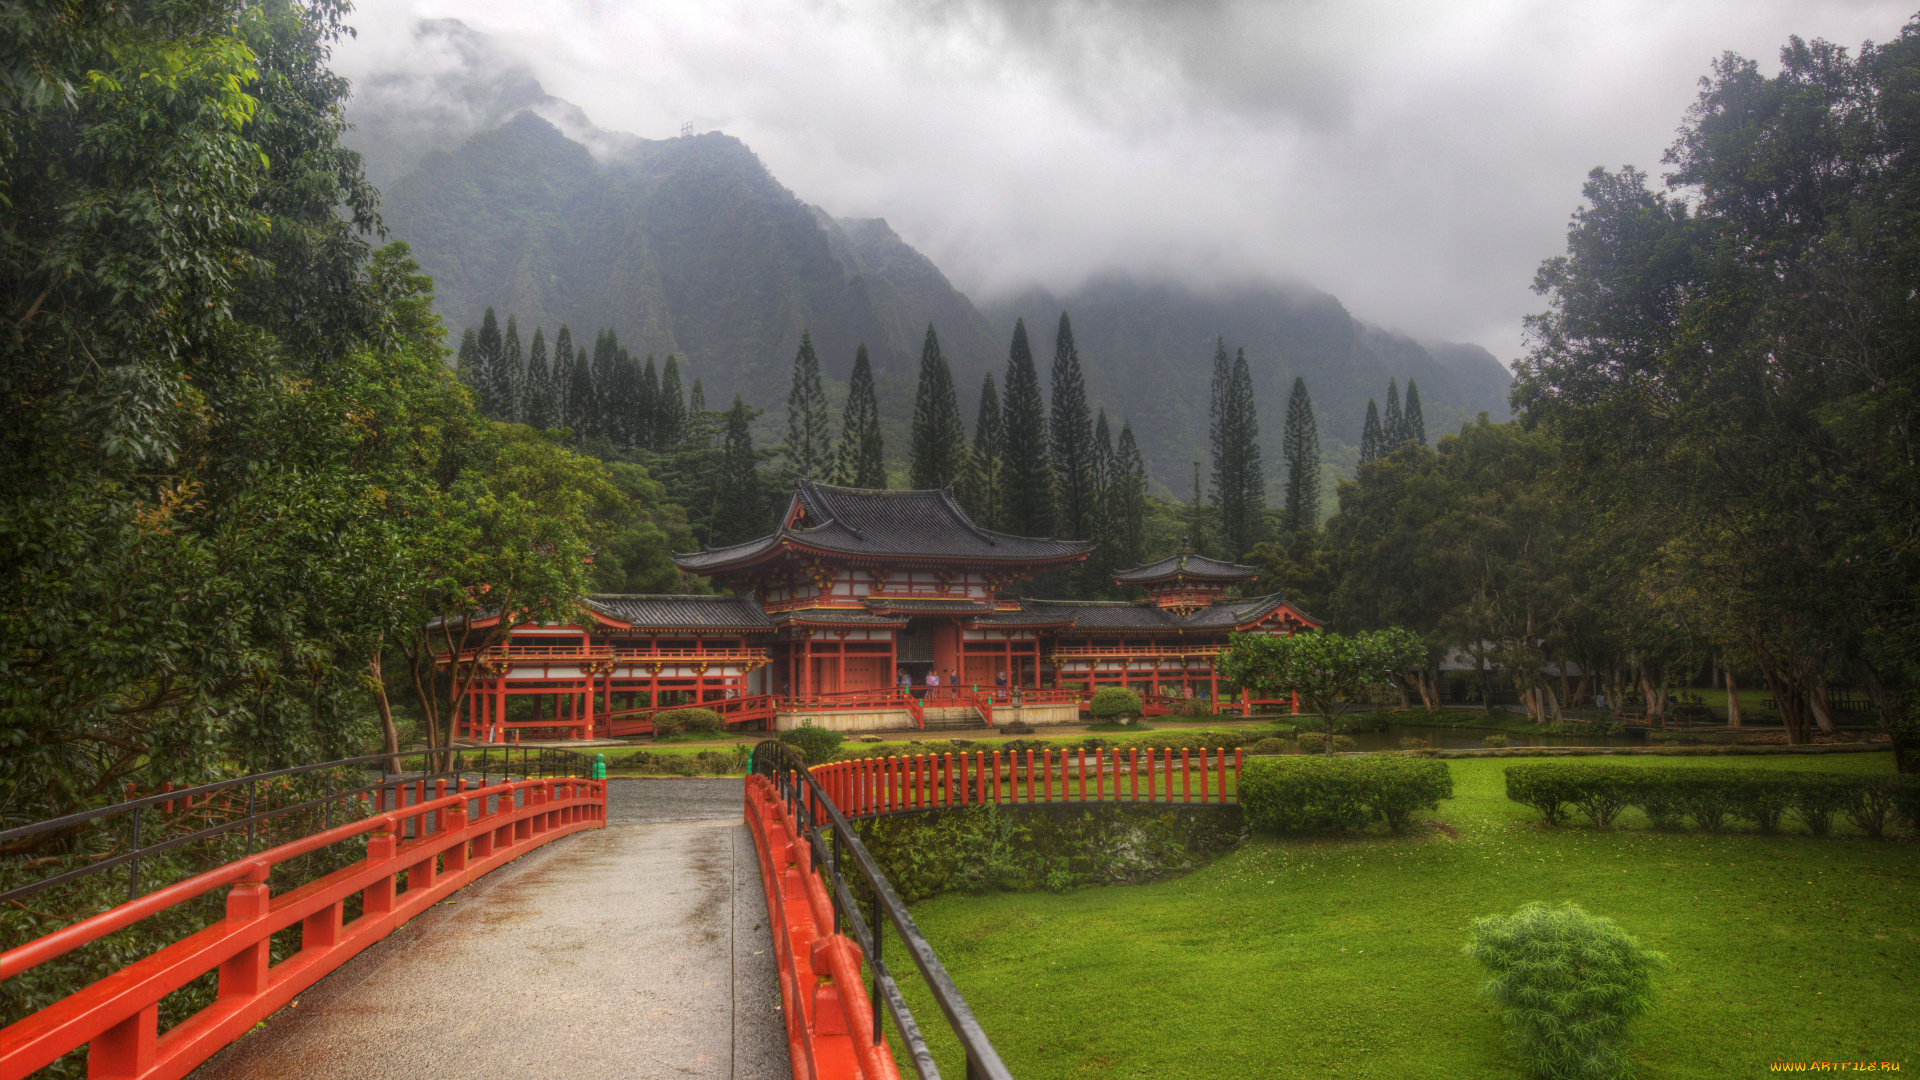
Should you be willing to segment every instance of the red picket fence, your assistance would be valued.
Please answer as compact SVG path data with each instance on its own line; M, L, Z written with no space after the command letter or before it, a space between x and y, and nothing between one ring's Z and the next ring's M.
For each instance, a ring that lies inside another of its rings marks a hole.
M999 751L847 760L818 766L811 770L842 813L851 818L899 811L992 804L1031 804L1055 802L1236 803L1243 753L1239 750L1068 748L1019 752Z
M85 1044L90 1077L141 1080L182 1077L351 957L456 890L527 851L570 833L605 826L605 782L564 778L525 780L472 788L462 779L452 794L437 780L433 798L369 817L278 846L148 894L0 954L1 982L137 922L225 887L226 919L147 956L0 1031L0 1080L18 1080ZM365 834L366 859L276 896L266 884L272 866ZM217 999L162 1034L158 1029L159 1002L168 994L217 969ZM302 947L278 964L270 964L270 936L298 924ZM363 913L350 922L343 921L345 903L358 894Z
M875 1030L874 1004L862 981L863 950L850 938L837 932L832 900L813 864L813 848L801 835L801 828L767 776L753 775L746 779L746 818L754 838L771 921L773 944L794 1075L813 1080L899 1080L900 1074L883 1033Z

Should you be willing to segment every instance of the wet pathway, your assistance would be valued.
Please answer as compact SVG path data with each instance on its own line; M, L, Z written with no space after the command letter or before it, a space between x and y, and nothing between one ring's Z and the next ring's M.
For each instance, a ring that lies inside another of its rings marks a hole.
M192 1080L432 1080L511 1075L518 1080L690 1078L696 1080L786 1080L791 1077L764 901L750 834L742 823L742 781L643 777L609 783L609 827L564 838L508 864L422 915L305 992L294 1006L203 1064Z

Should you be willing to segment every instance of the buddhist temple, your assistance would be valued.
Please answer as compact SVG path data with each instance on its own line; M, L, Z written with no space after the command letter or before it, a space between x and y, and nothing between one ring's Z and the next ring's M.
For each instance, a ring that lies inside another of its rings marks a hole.
M753 541L674 556L682 571L705 576L721 595L594 595L581 599L578 619L563 625L518 624L503 634L497 615L473 621L459 659L443 661L474 682L458 726L466 739L497 740L517 729L555 730L579 737L645 733L658 709L696 705L720 712L729 726L783 729L810 724L844 730L883 730L1076 721L1085 696L1102 685L1126 685L1151 698L1223 698L1213 664L1232 632L1290 634L1318 625L1279 595L1241 596L1258 578L1258 569L1209 559L1190 550L1115 575L1116 584L1144 589L1145 601L1085 602L1022 598L1016 588L1034 576L1086 560L1091 542L1014 536L972 523L950 490L891 491L841 488L800 479L774 532Z

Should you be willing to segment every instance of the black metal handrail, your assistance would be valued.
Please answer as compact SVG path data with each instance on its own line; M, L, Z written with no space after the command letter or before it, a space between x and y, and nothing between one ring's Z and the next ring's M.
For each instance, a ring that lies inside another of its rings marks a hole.
M881 916L893 925L965 1054L967 1080L1012 1080L1012 1076L952 980L886 877L847 819L810 772L804 760L788 745L771 739L755 746L752 771L771 780L815 853L814 865L826 871L837 933L843 925L862 950L872 975L873 1039L881 1038L880 1005L884 1001L921 1080L938 1080L940 1074L922 1034L882 956ZM841 870L847 860L866 883L872 912L863 912Z
M578 752L549 748L479 746L412 750L363 756L258 773L188 788L175 789L0 831L0 853L19 840L49 832L76 833L106 819L131 814L129 851L1 893L0 903L28 896L42 890L126 865L129 869L128 900L139 897L139 861L178 847L244 828L247 840L246 855L252 856L256 826L271 819L319 807L322 811L322 831L330 828L333 803L380 791L380 809L385 811L386 791L414 784L480 773L481 787L497 767L503 782L513 779L517 770L520 779L591 775L590 758ZM243 816L153 844L141 844L140 812L155 805L201 799L245 785L247 810ZM421 773L383 772L381 780L360 787L331 791L318 798L267 810L257 810L260 784L323 770L393 764L398 768L409 758L422 758ZM436 758L444 768L427 771ZM520 768L514 769L516 751Z

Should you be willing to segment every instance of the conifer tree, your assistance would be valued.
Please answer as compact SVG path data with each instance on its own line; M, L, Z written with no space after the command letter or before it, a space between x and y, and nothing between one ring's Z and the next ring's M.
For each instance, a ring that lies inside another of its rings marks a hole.
M1265 510L1264 477L1259 447L1255 398L1244 350L1240 348L1222 383L1218 369L1225 350L1222 345L1216 357L1216 383L1222 394L1209 410L1213 420L1213 504L1217 514L1218 535L1226 558L1239 559L1259 541Z
M688 409L685 399L677 357L670 353L662 371L654 415L653 444L655 449L664 450L678 443L685 437L688 426Z
M1375 401L1370 398L1368 403L1364 421L1360 451L1360 460L1363 464L1377 459L1384 454L1385 438Z
M529 346L525 382L526 388L523 419L529 426L542 430L555 426L555 405L552 380L543 328L537 326Z
M1398 448L1405 438L1405 423L1396 379L1390 378L1382 424L1384 439L1382 447L1384 453L1390 453Z
M460 380L478 395L484 396L484 370L481 366L481 362L476 331L471 327L467 327L463 332L457 352L456 370Z
M659 421L660 381L653 356L649 355L640 369L638 389L634 412L633 445L638 449L660 450L665 448L656 436L656 428Z
M836 464L835 483L857 488L885 489L887 482L876 390L866 345L862 343L858 348L849 381L848 397L844 408Z
M568 399L576 440L596 433L598 424L597 399L592 358L583 345L574 348L573 383Z
M1051 374L1051 408L1049 434L1057 491L1058 528L1072 539L1091 539L1094 531L1094 485L1092 417L1085 394L1084 379L1067 312L1062 313L1058 324L1055 357Z
M1191 497L1185 514L1188 533L1186 546L1202 554L1208 552L1208 515L1207 494L1202 479L1201 462L1196 460L1192 462Z
M490 366L489 375L490 389L498 419L517 423L521 418L525 377L525 365L515 316L510 313L502 340L499 363Z
M639 365L624 348L617 348L613 362L609 388L606 394L606 435L617 447L632 448L636 447L635 436L644 422L639 414L641 373Z
M1110 574L1118 566L1120 541L1120 523L1115 515L1116 491L1114 467L1115 450L1107 415L1101 407L1094 422L1092 443L1093 513L1093 536L1095 547L1083 565L1081 594L1087 597L1100 596L1111 585Z
M1281 449L1287 472L1282 528L1289 538L1298 531L1317 529L1320 491L1320 450L1312 404L1303 378L1296 377L1288 405Z
M478 359L476 370L482 376L476 386L479 393L479 404L482 414L494 418L500 415L500 404L495 394L495 368L501 361L502 347L500 330L493 310L490 306L485 312L476 340Z
M1410 440L1420 445L1425 445L1425 432L1423 412L1415 381L1410 378L1406 393L1403 411L1403 424L1406 440Z
M603 329L597 333L591 361L592 404L590 411L592 422L588 434L613 439L612 429L615 423L611 399L614 365L619 346L613 329Z
M1003 458L1004 519L1007 531L1024 536L1048 536L1054 532L1056 517L1047 412L1023 320L1017 319L1011 342L1004 385L1003 410L1004 447Z
M563 323L554 339L550 378L554 391L554 424L558 426L577 429L578 423L574 401L574 348L569 327Z
M724 433L715 484L709 543L716 546L745 541L765 533L769 525L766 500L758 470L758 457L752 445L750 426L756 411L750 410L737 393L724 417Z
M687 409L690 426L693 419L706 411L706 407L703 387L700 379L696 378L693 382L688 398L688 404Z
M1118 569L1134 566L1144 561L1144 532L1147 509L1147 471L1129 422L1124 422L1111 468L1107 512L1115 523L1118 543L1114 564Z
M984 528L998 530L1002 527L1004 500L1001 484L1004 449L1004 428L999 398L990 372L985 375L980 393L974 437L968 456L967 466L959 492L963 506L976 524Z
M965 462L966 440L950 369L941 352L934 328L930 323L924 344L908 451L910 486L915 489L939 488L956 481Z
M825 481L830 477L833 465L831 426L828 403L823 387L820 363L807 333L804 329L795 358L787 407L788 422L786 457L795 476Z

